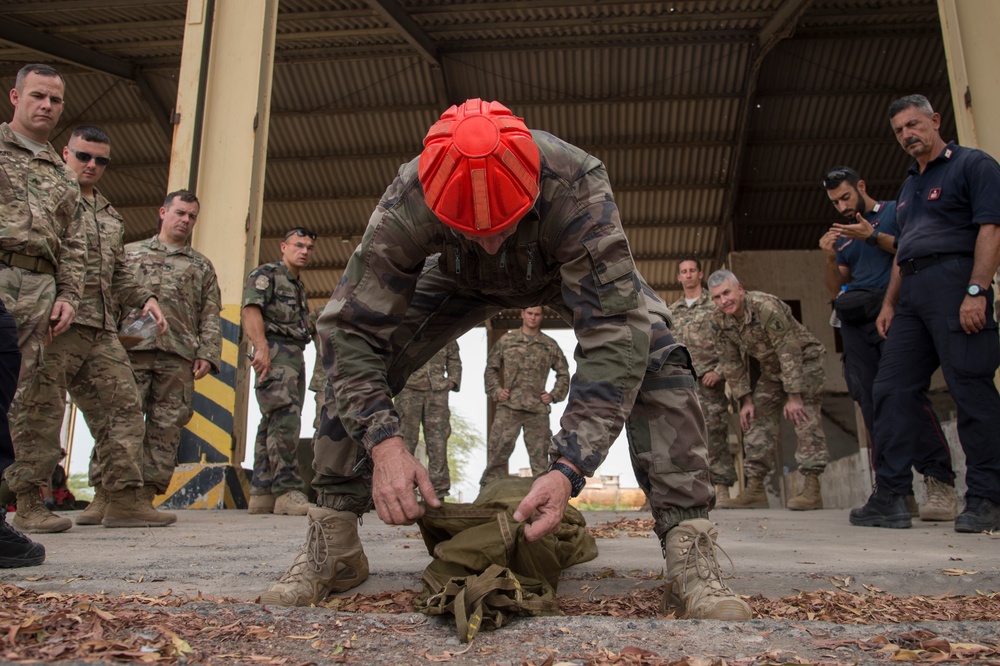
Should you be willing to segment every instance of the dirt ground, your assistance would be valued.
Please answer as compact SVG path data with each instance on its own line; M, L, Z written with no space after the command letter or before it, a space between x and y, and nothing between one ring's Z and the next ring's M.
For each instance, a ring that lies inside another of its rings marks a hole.
M657 615L662 569L659 548L639 513L585 513L589 525L600 533L598 559L566 570L559 591L567 616L516 619L495 631L481 631L469 645L460 642L453 621L410 612L422 570L430 560L415 527L391 527L368 515L361 530L373 576L350 594L330 598L322 608L267 608L253 602L287 567L305 536L305 518L248 515L243 512L181 512L176 526L138 531L75 527L64 534L40 536L49 553L45 565L0 571L4 601L0 606L0 661L11 663L28 659L66 663L119 662L245 664L547 664L884 663L895 659L915 662L1000 663L1000 561L997 534L959 535L949 525L916 523L911 531L850 528L844 510L797 513L793 511L713 512L721 532L720 542L733 561L733 587L750 601L755 619L745 622L676 620Z

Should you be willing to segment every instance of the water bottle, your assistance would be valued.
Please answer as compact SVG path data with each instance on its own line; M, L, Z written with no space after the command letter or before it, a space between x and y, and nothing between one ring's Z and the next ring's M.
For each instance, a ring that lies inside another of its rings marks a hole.
M151 312L137 319L122 329L118 334L118 338L122 345L126 349L131 349L143 342L154 337L157 331L157 324Z

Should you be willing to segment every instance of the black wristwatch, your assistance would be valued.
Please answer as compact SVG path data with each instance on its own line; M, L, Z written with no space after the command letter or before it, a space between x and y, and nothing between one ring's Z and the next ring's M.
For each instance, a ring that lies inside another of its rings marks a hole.
M571 484L571 497L576 498L585 486L586 482L584 477L565 464L558 462L552 462L546 472L558 471L567 477Z
M970 284L967 288L967 295L974 297L981 296L985 296L987 290L983 287L977 284Z
M864 240L866 244L873 247L877 245L877 240L879 233L878 229L874 229L871 235Z

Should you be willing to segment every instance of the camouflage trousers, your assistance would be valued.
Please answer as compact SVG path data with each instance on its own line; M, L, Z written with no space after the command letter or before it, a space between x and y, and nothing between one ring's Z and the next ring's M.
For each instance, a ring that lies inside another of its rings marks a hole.
M143 441L143 465L142 474L145 485L155 488L157 494L163 494L169 486L176 463L182 427L189 422L193 414L192 404L194 389L192 362L178 355L163 351L136 351L128 353L136 379L145 419L145 435Z
M749 478L766 476L774 466L776 444L779 438L781 420L787 396L779 379L761 375L752 394L755 410L755 417L750 428L744 435L744 474ZM802 396L807 418L805 422L795 427L797 446L795 455L800 471L822 473L829 459L825 436L822 427L821 407L824 372L822 365L818 362L807 365L802 371L807 384Z
M513 409L503 404L498 404L489 434L487 449L487 464L480 481L481 488L497 478L506 478L509 474L509 459L514 449L517 438L523 428L525 445L529 456L529 462L532 476L538 476L545 472L549 464L549 450L552 446L552 434L549 423L549 414Z
M144 427L140 401L133 373L126 354L115 333L88 326L71 325L67 331L57 337L47 346L30 383L22 395L21 408L13 422L13 435L17 460L7 473L8 482L14 492L23 493L48 484L61 456L60 433L65 410L67 389L82 413L94 439L91 482L112 492L142 485L142 447Z
M708 449L713 484L721 483L731 487L737 480L734 458L729 446L729 400L725 392L725 381L720 381L711 389L698 381L698 397L706 421Z
M423 434L427 452L429 477L439 499L447 496L451 486L447 448L451 432L449 398L449 391L422 391L404 388L394 399L394 404L400 416L401 435L407 448L412 455L418 446L420 426L423 422Z
M698 402L693 372L686 349L675 342L662 316L650 311L650 345L646 375L625 425L629 440L630 455L637 480L649 498L655 522L654 531L662 539L668 530L684 520L706 517L715 500L709 468L704 417ZM411 373L423 366L447 343L504 309L546 305L557 310L566 321L573 321L556 288L551 294L527 294L522 297L488 296L462 288L428 261L405 316L391 336L386 362L387 380L391 391L398 394ZM371 495L372 462L360 440L362 433L348 433L337 412L335 391L329 385L314 448L315 487L319 506L363 514L373 507ZM657 299L652 290L643 290L643 298Z
M268 345L271 362L271 367L267 375L257 381L255 392L262 416L255 439L253 473L250 491L252 495L280 495L292 490L303 491L304 487L298 465L297 451L301 425L301 413L305 390L305 366L302 346L279 341L269 341Z
M15 319L18 336L18 344L22 358L17 392L10 413L11 421L16 415L22 394L28 385L35 370L39 358L42 354L51 312L55 299L56 289L54 277L46 274L36 273L22 269L0 264L0 294L7 310Z

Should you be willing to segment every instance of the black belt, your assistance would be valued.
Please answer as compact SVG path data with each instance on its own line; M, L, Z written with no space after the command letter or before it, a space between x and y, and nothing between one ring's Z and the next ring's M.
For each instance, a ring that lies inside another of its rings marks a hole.
M900 271L901 275L906 276L914 274L929 267L950 259L967 258L972 258L973 255L964 253L944 253L940 254L934 254L903 261L899 263Z
M56 269L54 265L47 259L40 257L34 257L11 251L0 252L0 263L16 268L20 268L32 272L50 275L55 275Z

